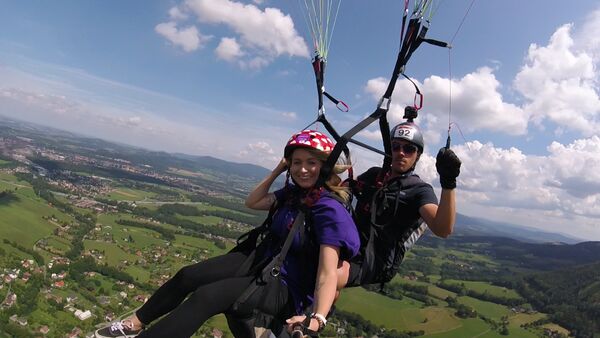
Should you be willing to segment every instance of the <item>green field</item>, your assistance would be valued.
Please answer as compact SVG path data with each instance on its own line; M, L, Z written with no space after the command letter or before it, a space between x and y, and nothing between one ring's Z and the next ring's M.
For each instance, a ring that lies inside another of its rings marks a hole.
M432 285L428 287L428 293L432 296L439 299L443 300L447 298L448 297L454 297L457 295L456 294L452 292L438 287L433 285Z
M70 243L65 239L60 237L55 236L51 235L53 236L50 236L46 239L48 246L52 246L51 247L60 251L64 253L68 251L71 247Z
M336 305L339 309L350 312L356 313L375 324L384 326L391 329L396 329L400 331L407 330L424 330L429 333L447 331L459 326L461 322L450 313L448 309L437 307L430 307L422 308L422 303L406 297L402 300L395 300L384 296L377 293L368 291L362 288L352 288L343 290L342 294Z
M400 331L417 331L422 330L426 333L423 337L445 338L482 337L496 338L505 337L490 329L490 325L478 318L460 319L453 315L454 309L443 307L423 307L421 303L406 297L400 301L391 299L376 293L360 288L345 289L336 305L341 310L356 313L375 324ZM484 302L468 297L459 297L460 302L472 307L481 314L499 322L502 316L509 316L509 331L511 337L536 338L536 334L520 327L520 325L546 316L542 314L531 315L521 314L513 315L506 307L492 303Z
M469 319L461 320L461 325L453 329L443 332L432 334L428 334L421 337L434 338L478 338L482 337L489 338L498 338L505 337L496 332L491 330L488 324L482 320L477 318L473 318Z
M15 194L17 198L8 204L0 204L0 234L0 238L7 239L18 243L27 247L32 247L36 241L51 234L56 226L41 217L48 217L52 215L64 217L66 219L70 218L62 213L50 206L44 201L31 195L35 196L33 192L30 188L25 188L20 190Z
M180 218L190 220L201 224L214 226L219 224L223 222L223 218L215 216L179 216Z
M113 200L136 201L147 199L151 199L157 195L155 193L142 190L129 188L125 187L117 187L109 193L101 197Z
M483 301L470 297L466 296L458 297L459 303L472 307L478 313L487 317L495 320L499 320L503 316L511 315L511 311L505 306L494 303Z
M491 284L486 282L472 281L446 280L447 283L454 284L463 284L468 290L472 290L479 293L486 293L495 296L507 298L512 299L521 299L522 297L514 290L503 287L491 285Z
M13 191L16 187L18 190L18 185L12 182L4 181L0 180L0 191L3 191L8 190Z

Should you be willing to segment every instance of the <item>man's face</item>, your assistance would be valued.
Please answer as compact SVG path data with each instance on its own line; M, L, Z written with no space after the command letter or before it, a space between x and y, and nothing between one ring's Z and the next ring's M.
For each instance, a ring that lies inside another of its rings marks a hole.
M392 162L391 166L392 174L396 175L405 173L411 169L415 163L417 159L418 155L418 148L413 144L405 140L401 139L392 139Z

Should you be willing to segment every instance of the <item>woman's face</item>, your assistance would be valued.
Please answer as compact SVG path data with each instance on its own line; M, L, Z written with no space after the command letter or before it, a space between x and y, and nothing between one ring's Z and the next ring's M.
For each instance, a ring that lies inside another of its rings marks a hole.
M316 183L319 176L319 173L323 163L307 150L299 147L298 149L294 150L291 157L291 162L289 165L290 169L290 173L295 182L302 188L307 189L312 188Z

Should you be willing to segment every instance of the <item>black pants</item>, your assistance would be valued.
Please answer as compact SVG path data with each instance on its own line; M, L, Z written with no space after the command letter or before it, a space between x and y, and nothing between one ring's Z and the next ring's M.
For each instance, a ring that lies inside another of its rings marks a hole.
M246 253L240 252L232 252L225 255L212 258L202 262L184 267L172 278L160 287L136 313L139 319L146 325L166 314L162 319L141 333L138 337L189 337L195 333L207 319L217 314L230 312L234 303L239 297L254 280L254 276L248 276L239 270L248 257ZM287 287L278 280L274 280L254 294L235 316L239 318L251 318L253 309L262 305L268 305L270 313L276 314L289 312L291 300ZM231 326L233 336L242 338L254 336L253 326L247 322Z

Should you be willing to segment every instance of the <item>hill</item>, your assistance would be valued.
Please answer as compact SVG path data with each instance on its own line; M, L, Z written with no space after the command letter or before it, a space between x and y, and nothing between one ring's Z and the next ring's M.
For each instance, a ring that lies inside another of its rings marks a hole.
M457 234L468 236L479 236L506 237L521 241L537 243L554 242L574 244L584 240L562 234L547 232L537 229L521 225L517 225L504 222L498 222L482 218L472 217L457 213L455 232Z
M592 263L600 261L600 242L584 242L570 245L563 243L529 243L506 237L480 236L468 236L456 234L446 239L442 239L429 235L418 241L420 245L436 248L440 247L462 249L467 249L471 252L493 257L496 261L505 262L511 262L513 265L528 269L548 271L571 266Z
M530 303L543 311L551 314L550 318L566 328L572 330L572 334L578 337L597 337L600 333L600 288L600 262L597 263L561 269L550 272L533 274L524 277L517 287L518 291L527 298Z

